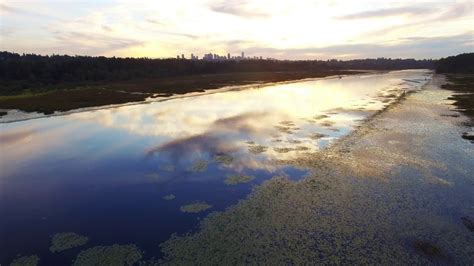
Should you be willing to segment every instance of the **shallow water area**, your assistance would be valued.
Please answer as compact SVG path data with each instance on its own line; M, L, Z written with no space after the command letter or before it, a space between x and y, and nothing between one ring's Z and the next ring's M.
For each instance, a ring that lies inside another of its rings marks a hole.
M294 180L301 179L309 170L274 162L295 158L302 153L320 150L349 133L363 120L392 103L407 91L420 89L432 76L427 70L408 70L376 74L369 74L298 81L291 83L262 85L155 102L0 124L0 148L2 152L0 178L1 199L0 204L0 264L8 264L20 254L24 256L37 255L43 265L55 265L71 262L82 249L100 245L135 244L144 252L146 258L160 257L159 244L176 232L180 234L195 229L200 219L213 211L220 211L246 197L254 186L274 176L287 176ZM64 232L72 232L88 237L89 241L83 248L73 248L54 254L49 251L52 236Z

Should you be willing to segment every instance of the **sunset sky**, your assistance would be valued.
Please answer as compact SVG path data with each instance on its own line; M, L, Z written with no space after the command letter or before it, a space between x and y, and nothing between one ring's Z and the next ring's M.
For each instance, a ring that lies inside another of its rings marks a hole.
M323 1L297 0L293 1L239 0L147 1L143 0L101 1L97 0L67 1L38 1L0 0L0 27L1 33L0 50L23 53L149 57L174 57L178 54L184 54L188 57L192 53L201 57L205 53L212 52L222 54L229 52L236 55L243 51L250 56L260 56L284 59L324 59L333 58L344 59L374 57L434 58L474 51L474 16L473 1L362 1L346 0Z

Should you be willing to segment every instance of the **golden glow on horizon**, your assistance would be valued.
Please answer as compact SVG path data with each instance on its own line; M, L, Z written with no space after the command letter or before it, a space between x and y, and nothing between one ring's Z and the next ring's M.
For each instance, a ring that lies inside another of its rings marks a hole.
M373 57L404 53L400 57L427 57L439 57L441 53L454 53L458 51L472 51L473 27L474 16L472 3L468 1L444 1L439 2L419 1L391 2L319 1L301 0L296 2L244 0L150 1L85 1L81 2L65 1L22 1L4 0L0 3L2 18L1 22L2 36L1 49L21 52L82 54L116 56L173 57L177 54L185 54L188 58L191 53L200 56L209 52L224 54L228 52L235 54L245 51L249 55L258 55L283 58ZM430 43L430 38L435 42L444 41L447 45L441 48ZM368 43L377 47L365 47Z

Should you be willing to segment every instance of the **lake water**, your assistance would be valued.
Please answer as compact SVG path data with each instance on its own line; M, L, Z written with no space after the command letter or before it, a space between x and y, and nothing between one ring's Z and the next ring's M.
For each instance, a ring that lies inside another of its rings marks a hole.
M405 91L417 90L431 78L431 72L423 70L407 70L384 73L302 80L290 83L249 86L147 103L0 124L1 171L0 176L0 265L6 265L19 255L37 254L44 265L69 264L81 249L98 245L125 244L133 243L145 251L145 258L160 256L159 244L176 232L180 234L194 230L200 219L213 211L220 211L246 197L254 186L274 176L287 176L294 180L304 177L308 170L275 163L276 160L296 158L299 154L321 149L350 132L364 119L389 104ZM75 232L90 238L86 246L65 251L59 254L50 252L51 236L60 232ZM198 213L183 212L182 206L202 201L212 207Z

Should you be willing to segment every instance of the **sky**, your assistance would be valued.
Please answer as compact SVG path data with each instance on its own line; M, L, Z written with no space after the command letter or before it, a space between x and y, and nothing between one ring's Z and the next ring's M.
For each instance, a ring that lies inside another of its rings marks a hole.
M191 53L200 57L205 53L228 54L239 55L242 51L249 56L260 56L281 59L345 59L387 57L396 58L438 58L466 52L474 52L474 0L417 1L413 0L384 1L328 0L324 1L308 0L186 0L83 0L79 1L53 0L0 0L0 50L21 53L56 54L131 57L165 58L183 54L189 58Z

